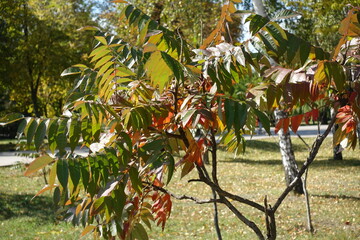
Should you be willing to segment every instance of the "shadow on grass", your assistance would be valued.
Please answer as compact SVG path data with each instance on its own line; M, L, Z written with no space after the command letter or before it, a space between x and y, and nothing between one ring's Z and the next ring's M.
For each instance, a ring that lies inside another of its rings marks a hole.
M255 140L247 140L246 143L246 148L247 150L252 149L258 149L269 152L279 152L279 148L278 141L275 140L270 142L268 141L266 141L257 139ZM307 147L303 144L293 144L293 150L296 151L308 151ZM226 148L220 148L224 150Z
M360 166L360 161L359 159L351 158L352 159L340 160L342 161L326 160L315 160L310 166L310 168L315 167L353 167ZM234 162L238 163L242 163L252 165L282 165L282 164L281 160L276 159L262 160L240 159L234 159L232 160L228 160L224 161L220 160L219 162L230 163L234 163ZM303 163L303 162L298 161L298 166L301 167Z
M351 200L360 201L360 197L350 196L342 195L338 195L322 194L313 194L310 196L315 197L323 198L338 199Z
M279 152L279 148L278 143L274 141L274 142L265 141L259 140L250 140L246 141L246 148L249 149L260 149L264 151L273 152Z
M50 197L43 196L39 196L31 200L33 195L26 194L22 195L18 194L12 194L0 193L0 220L6 220L12 218L27 216L31 217L35 217L41 221L47 222L54 220L54 212L52 200Z

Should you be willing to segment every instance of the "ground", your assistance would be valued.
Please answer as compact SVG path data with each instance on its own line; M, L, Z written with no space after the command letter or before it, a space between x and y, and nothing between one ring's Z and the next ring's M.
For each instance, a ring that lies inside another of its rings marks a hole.
M312 212L313 221L316 232L313 236L306 232L306 218L304 197L291 194L284 202L277 215L278 239L360 239L360 173L360 149L344 152L345 161L328 161L332 154L331 143L331 137L325 142L309 171L308 183ZM20 166L0 168L0 228L2 232L0 239L79 239L81 229L56 221L50 195L46 194L31 201L32 196L43 186L44 181L41 175L31 178L21 176L24 168ZM227 190L256 201L262 203L266 194L271 205L284 188L284 175L275 138L248 141L247 153L235 158L231 153L220 152L219 159L220 184ZM212 219L212 205L196 205L192 202L174 200L172 214L163 233L159 227L154 226L150 232L150 239L216 239ZM223 239L256 239L255 235L245 226L241 223L224 207L220 207L220 226L223 232ZM173 183L168 186L171 191L178 194L185 193L203 199L209 198L211 192L205 187L199 186L199 183L187 183L187 179L196 177L195 173L179 181L180 173L176 172ZM309 152L306 147L299 139L293 138L296 156L300 165ZM238 205L240 210L263 228L264 219L262 215L242 205ZM304 139L310 144L313 138Z

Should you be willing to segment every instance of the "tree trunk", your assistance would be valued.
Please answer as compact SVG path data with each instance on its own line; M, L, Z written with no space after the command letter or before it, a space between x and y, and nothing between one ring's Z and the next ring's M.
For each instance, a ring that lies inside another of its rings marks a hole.
M298 168L296 163L291 141L290 134L289 132L285 133L282 129L278 132L280 150L282 157L282 162L284 167L286 184L288 186L293 180L296 176L298 172ZM257 14L267 18L268 16L265 10L262 0L252 0L255 12ZM283 111L275 110L275 116L276 120L287 117L287 113ZM302 181L299 181L297 185L294 188L294 192L301 194L303 193Z
M299 171L296 163L295 156L293 151L292 144L290 136L290 132L288 131L287 130L286 134L282 128L278 133L280 150L282 158L282 163L284 167L286 184L288 186L295 178ZM275 113L275 117L277 121L282 118L286 118L287 117L287 113L281 110L276 110ZM302 183L300 180L297 185L294 188L294 192L299 194L303 194L304 193Z

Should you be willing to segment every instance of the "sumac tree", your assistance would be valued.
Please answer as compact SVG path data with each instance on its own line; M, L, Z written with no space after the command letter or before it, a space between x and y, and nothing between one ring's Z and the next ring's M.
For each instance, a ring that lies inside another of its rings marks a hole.
M216 209L218 204L223 204L241 221L253 231L259 239L276 239L276 213L282 202L297 183L314 159L323 141L336 121L340 125L335 137L344 146L356 147L356 124L360 115L359 87L358 76L352 83L347 76L359 70L353 63L358 61L359 45L352 44L359 36L359 9L353 9L342 23L340 31L342 37L339 44L331 55L284 30L276 23L253 13L247 18L252 38L235 46L224 42L221 36L226 33L225 22L231 20L231 14L237 12L233 0L224 5L216 28L204 42L200 49L191 49L180 35L166 29L132 5L127 5L120 16L138 33L137 43L133 45L113 36L97 32L95 38L97 43L90 55L92 67L78 64L64 71L62 75L78 74L79 78L70 94L62 116L50 119L40 118L25 118L18 132L24 133L28 143L34 142L38 150L46 141L53 155L43 154L29 165L25 175L29 175L49 164L51 168L48 183L37 195L52 189L55 201L74 224L82 224L85 228L82 235L92 232L105 238L138 239L147 239L146 227L155 222L163 228L171 212L172 198L187 199L199 204L213 204L215 211L215 223L219 240L221 236ZM230 150L241 152L245 146L244 134L253 134L256 126L256 119L260 119L266 131L270 132L269 113L278 108L287 112L290 117L280 120L275 128L296 131L303 119L308 119L325 104L333 106L339 112L331 121L327 130L316 138L308 157L296 177L273 204L269 204L266 198L260 203L226 191L219 183L217 150L220 143ZM210 187L213 194L207 200L200 200L193 196L177 196L167 190L167 185L172 179L175 168L181 172L182 177L195 170L199 178L191 180ZM256 222L250 221L233 202L255 209L265 216L266 232L262 232ZM246 91L239 87L244 79L251 75L263 77L262 83ZM91 151L88 156L79 156L74 151L78 143L88 147ZM9 122L23 118L15 114L2 119ZM205 152L210 152L210 166L203 163ZM252 42L258 52L250 52L248 46ZM278 64L269 64L269 56ZM201 134L195 136L197 129Z

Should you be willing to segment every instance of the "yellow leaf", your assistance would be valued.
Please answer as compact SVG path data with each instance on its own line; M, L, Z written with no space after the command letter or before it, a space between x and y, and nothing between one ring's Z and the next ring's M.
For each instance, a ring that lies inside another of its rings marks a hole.
M101 36L95 36L95 39L102 43L102 44L107 45L107 41L106 41L105 37Z
M236 8L233 2L229 2L229 12L232 13L236 12L237 9Z
M159 87L159 91L162 92L168 83L171 78L173 74L172 70L171 70L163 59L160 51L155 51L157 52L152 53L149 59L145 65L145 69L147 70L147 74L151 77L151 81L155 86L158 85Z
M320 84L325 80L327 79L326 76L326 75L324 67L324 61L320 61L317 67L317 69L315 73L314 78L315 83Z

